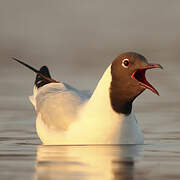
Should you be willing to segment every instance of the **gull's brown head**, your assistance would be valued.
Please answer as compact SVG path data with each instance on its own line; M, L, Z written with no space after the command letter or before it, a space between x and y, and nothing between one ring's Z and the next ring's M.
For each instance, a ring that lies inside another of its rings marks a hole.
M133 52L126 52L128 53L124 53L119 56L112 62L111 69L112 80L110 88L110 94L111 104L113 108L116 112L128 114L130 114L132 107L132 103L137 96L142 93L145 89L149 89L150 90L154 93L158 95L159 95L158 91L146 80L146 76L145 76L147 69L161 68L162 70L162 66L159 64L154 64L148 63L147 59L143 56L137 53Z

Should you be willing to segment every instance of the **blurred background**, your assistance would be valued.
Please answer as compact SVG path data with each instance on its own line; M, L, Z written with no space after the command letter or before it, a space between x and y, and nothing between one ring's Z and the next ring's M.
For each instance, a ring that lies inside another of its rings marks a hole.
M122 168L117 176L131 174L139 180L141 176L162 177L166 179L179 178L179 168L180 116L180 22L180 0L160 0L156 1L134 0L115 0L111 1L101 0L96 1L82 0L0 0L0 173L2 179L32 179L33 173L39 179L52 175L59 179L56 173L60 173L60 177L65 175L65 179L70 176L74 178L74 174L89 177L89 161L85 161L88 167L81 162L83 148L75 152L70 158L66 157L67 149L74 150L70 147L60 148L56 147L36 146L41 143L36 135L35 124L36 115L28 98L32 93L35 74L21 65L11 60L11 57L16 57L37 68L47 64L54 79L68 83L79 89L93 91L105 70L118 54L128 51L134 51L143 55L152 63L160 63L165 70L156 69L147 72L147 79L160 91L160 98L147 89L135 102L135 110L138 121L145 135L145 145L141 155L145 157L135 163L136 168L131 171L128 164L126 173L122 173ZM107 172L107 167L103 168L105 164L111 163L111 156L99 151L102 157L102 172ZM86 148L87 153L85 157L91 160L96 160L97 149L93 150ZM112 147L111 153L122 151L122 147ZM81 165L82 169L74 172L74 166ZM59 168L54 167L53 160L58 160L61 164L55 163ZM134 148L128 147L132 152L134 158ZM120 157L113 155L113 160ZM125 148L125 152L129 154L129 150ZM97 179L105 179L98 176ZM98 169L93 167L94 172Z
M12 133L13 128L18 128L18 134L25 128L22 124L23 120L29 118L34 133L35 114L33 114L32 107L28 100L28 96L32 94L32 88L35 78L35 74L22 66L11 60L12 55L23 60L34 67L39 68L43 65L48 65L54 79L66 82L79 89L89 90L93 91L98 81L105 70L115 57L121 53L127 51L134 51L143 54L150 62L159 63L164 67L164 71L158 70L152 70L147 73L147 77L159 91L161 96L157 97L148 90L136 100L135 107L139 121L144 131L151 132L177 132L179 128L180 101L179 97L180 83L179 73L180 57L180 1L176 0L172 1L166 0L153 1L135 0L133 1L129 0L123 1L115 0L111 1L63 0L55 0L51 1L47 0L13 0L0 0L0 82L1 86L0 91L1 128L6 128ZM16 121L11 119L17 119L18 127ZM10 124L7 125L8 119Z

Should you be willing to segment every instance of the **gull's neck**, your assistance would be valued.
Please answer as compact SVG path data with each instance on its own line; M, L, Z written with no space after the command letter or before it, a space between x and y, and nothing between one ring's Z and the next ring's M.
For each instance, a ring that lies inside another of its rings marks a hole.
M110 64L104 73L102 77L99 81L97 86L93 93L93 94L90 99L89 102L89 104L94 104L95 101L97 105L98 107L99 105L99 108L103 106L103 107L105 106L109 106L110 104L110 95L109 95L111 80L112 82L111 70L111 66Z
M116 119L120 117L121 117L122 120L122 117L127 117L126 115L122 113L118 113L114 111L111 105L110 94L110 87L112 79L111 72L111 66L110 64L104 73L97 86L87 105L92 107L90 108L95 110L95 112L100 112L107 115L107 117L112 117L112 114ZM131 116L130 114L129 117Z

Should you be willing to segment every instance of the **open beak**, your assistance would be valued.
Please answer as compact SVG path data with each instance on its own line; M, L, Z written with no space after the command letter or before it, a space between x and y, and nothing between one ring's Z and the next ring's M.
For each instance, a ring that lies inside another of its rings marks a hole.
M159 95L159 92L147 81L145 76L146 70L150 69L159 68L163 69L163 67L159 64L149 64L143 68L135 70L131 77L135 80L139 82L141 86L143 86L145 88L149 89L154 93L158 95Z

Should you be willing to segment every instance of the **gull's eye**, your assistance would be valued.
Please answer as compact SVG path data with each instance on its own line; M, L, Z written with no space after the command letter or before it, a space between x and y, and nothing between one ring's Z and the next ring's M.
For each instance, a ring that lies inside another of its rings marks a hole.
M128 68L129 64L130 64L129 59L125 59L122 61L122 65L124 68Z

